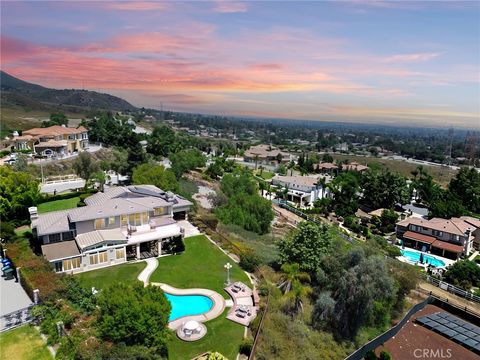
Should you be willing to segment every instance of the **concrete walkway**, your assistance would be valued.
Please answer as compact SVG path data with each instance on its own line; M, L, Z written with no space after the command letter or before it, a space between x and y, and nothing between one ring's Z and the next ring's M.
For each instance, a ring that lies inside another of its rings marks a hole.
M158 266L158 262L157 258L149 258L145 260L147 264L146 268L140 273L137 279L143 282L146 287L149 283L149 279L151 275L156 269Z
M22 309L29 306L33 304L32 302L20 284L13 279L11 280L6 280L3 276L0 279L0 316Z

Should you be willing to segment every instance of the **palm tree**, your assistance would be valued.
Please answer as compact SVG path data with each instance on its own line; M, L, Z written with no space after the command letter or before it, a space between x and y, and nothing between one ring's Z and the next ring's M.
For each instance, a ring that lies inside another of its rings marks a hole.
M293 168L295 167L295 163L292 159L288 164L287 169L290 169L290 176L294 175L293 174Z
M318 186L320 186L322 190L322 197L323 199L325 195L326 185L326 178L324 177L319 177L316 184L317 188L316 190L318 190Z
M287 201L288 195L288 187L285 187L282 192L285 202Z
M258 163L259 157L260 156L256 155L254 156L255 166L255 172L257 169Z
M311 279L308 273L300 271L300 267L298 263L294 263L290 264L286 263L282 265L281 269L283 273L281 278L281 282L278 284L278 288L285 294L289 292L293 289L295 281L301 283L299 284L306 283L310 283Z
M303 312L303 303L305 298L311 295L313 291L311 287L304 285L299 281L294 281L292 284L292 290L284 295L286 300L286 309L294 315L299 312Z
M259 181L259 188L261 191L261 195L263 198L264 192L267 188L265 181L261 181L263 180Z
M284 293L285 302L285 309L293 315L303 310L303 300L312 293L312 288L304 284L310 283L311 279L308 273L300 271L300 266L296 263L289 264L287 263L282 265L281 269L283 273L281 280L277 287Z

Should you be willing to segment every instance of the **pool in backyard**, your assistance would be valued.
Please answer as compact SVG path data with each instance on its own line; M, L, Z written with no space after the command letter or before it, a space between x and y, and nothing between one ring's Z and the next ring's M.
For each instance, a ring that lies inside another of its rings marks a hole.
M172 306L171 314L170 315L169 322L185 316L198 315L203 314L211 310L214 304L211 298L207 296L201 295L173 295L168 293L164 293Z
M434 266L435 267L443 267L446 265L443 261L425 253L423 253L423 259L425 264L430 264ZM415 263L420 261L420 252L402 249L401 251L402 255L410 261L410 262Z

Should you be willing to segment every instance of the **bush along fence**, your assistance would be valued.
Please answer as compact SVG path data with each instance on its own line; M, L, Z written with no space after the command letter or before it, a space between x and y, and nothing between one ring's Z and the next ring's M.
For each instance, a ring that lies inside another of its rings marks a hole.
M410 319L414 314L423 309L429 304L433 304L462 317L469 321L476 323L480 322L480 316L467 308L460 308L448 302L448 299L443 300L435 296L430 295L428 298L412 307L399 323L361 347L344 359L347 360L362 360L369 351L373 351L378 347L382 345L394 336L396 336L402 328Z
M480 297L475 295L472 293L460 288L440 280L436 278L426 274L421 273L422 278L431 284L441 289L449 292L466 299L475 302L480 303Z

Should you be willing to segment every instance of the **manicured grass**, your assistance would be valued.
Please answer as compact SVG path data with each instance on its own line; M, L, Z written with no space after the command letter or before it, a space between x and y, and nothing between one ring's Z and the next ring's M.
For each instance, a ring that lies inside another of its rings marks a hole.
M189 359L208 351L214 351L219 352L231 360L235 359L239 349L239 346L242 340L244 331L244 327L231 321L226 319L228 309L221 315L215 319L205 323L207 329L207 333L204 338L194 342L186 342L181 340L175 335L168 345L169 355L169 359Z
M53 211L64 210L74 208L76 208L79 201L80 201L80 197L73 197L75 198L71 198L62 200L58 200L42 203L38 205L38 213L44 213Z
M53 359L47 347L40 336L39 332L33 327L29 325L26 325L0 334L0 353L2 358L12 360L49 360Z
M264 180L268 180L274 177L275 173L263 170L261 173L261 171L257 171L256 175L264 179Z
M81 284L88 288L94 287L97 289L105 288L113 282L134 283L132 282L138 281L137 277L146 266L146 262L142 261L137 263L131 263L123 264L77 274L75 276L79 279Z
M230 277L231 281L241 281L250 285L249 278L239 266L213 244L203 235L186 238L185 241L186 251L179 255L170 256L159 259L159 265L150 278L150 282L161 282L179 288L204 288L216 291L224 296L228 299L228 294L223 290L226 279L226 271L223 266L228 262L233 266L230 272Z

